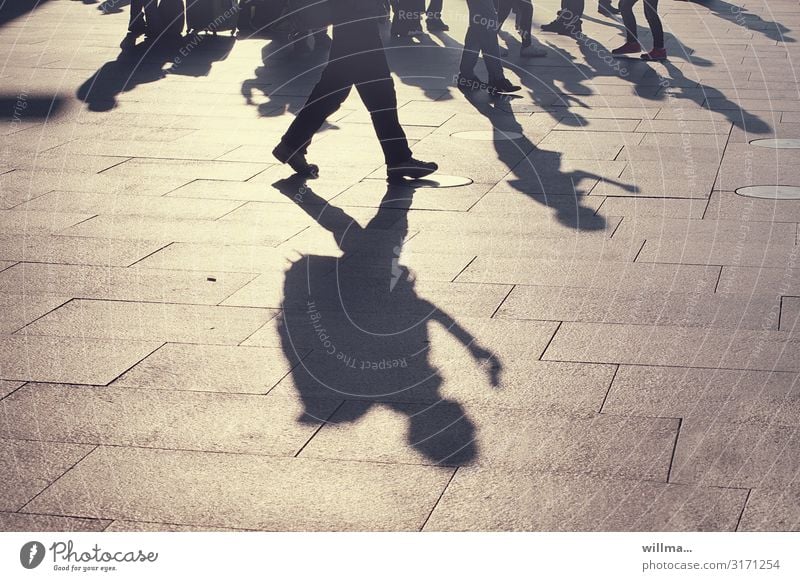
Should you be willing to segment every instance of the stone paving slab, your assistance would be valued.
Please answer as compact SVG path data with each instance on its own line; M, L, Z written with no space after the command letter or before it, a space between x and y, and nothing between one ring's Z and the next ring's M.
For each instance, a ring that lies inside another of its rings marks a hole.
M800 297L783 296L781 300L781 304L779 324L779 329L790 332L800 329Z
M0 380L0 399L4 398L18 388L25 384L23 382L19 382Z
M158 348L160 344L155 342L124 342L95 339L44 337L17 335L12 336L0 335L0 378L8 380L25 381L60 382L102 385L110 382Z
M74 386L29 383L0 402L5 417L15 417L15 422L0 426L0 438L168 449L192 450L284 456L294 456L319 427L319 419L303 415L303 408L294 399L268 396L137 389L129 388ZM337 407L339 402L328 400L315 405L315 410L321 411L327 407L328 415ZM39 416L42 409L49 409L52 415L44 423Z
M275 348L263 348L251 346L228 346L194 345L167 343L113 382L112 386L163 390L266 394L297 365L297 359L287 360L285 354ZM297 358L305 356L308 352L298 349Z
M656 326L668 326L741 329L763 329L778 330L778 322L769 317L769 313L777 307L778 301L756 300L746 296L703 293L649 291L636 294L622 289L614 289L611 295L608 289L584 288L572 288L516 285L495 316L513 319L634 324Z
M67 214L35 211L0 210L0 227L4 234L53 234L91 218L92 214L71 213Z
M782 426L771 420L767 422L729 423L718 421L709 422L696 419L683 420L675 452L675 456L670 477L671 482L750 488L787 486L796 482L798 467L797 440L800 436L796 425Z
M678 420L665 419L623 418L606 415L579 417L544 416L529 411L473 407L469 413L451 402L443 401L432 405L394 404L391 409L375 408L368 402L345 402L303 450L301 457L357 459L364 461L410 464L419 463L449 465L477 464L558 472L584 473L614 477L665 481L677 430ZM393 434L391 438L374 438L375 433Z
M735 243L730 241L730 237L724 235L708 237L688 236L684 239L672 237L658 238L654 240L648 239L636 258L636 262L675 263L688 263L702 265L769 267L778 268L787 264L798 252L797 246L790 242L773 244L753 241L752 230L748 227L742 229Z
M717 291L723 293L754 294L778 296L783 295L789 295L796 296L800 295L800 271L795 267L797 256L794 252L788 255L788 262L782 267L773 267L723 266L718 284Z
M536 473L527 470L507 471L478 467L459 469L425 527L425 531L521 531L536 530L559 531L734 531L747 497L746 490L668 484L648 481L606 480L584 475L557 475Z
M625 263L560 262L541 260L525 260L524 255L513 258L494 258L490 260L479 255L457 278L458 282L478 283L489 279L511 284L576 288L591 288L632 292L647 290L654 290L678 292L713 292L720 271L719 267L710 266Z
M751 198L738 195L732 192L713 192L710 199L706 213L706 217L713 220L733 220L775 222L800 222L800 209L797 204L789 200L774 200Z
M664 198L658 199L609 197L604 199L599 211L604 214L619 216L626 218L630 217L637 220L642 218L659 217L675 219L683 219L698 220L703 218L706 211L707 202L703 200L687 199L672 199Z
M6 485L0 496L0 510L8 512L17 511L61 476L95 448L94 446L69 444L0 439L0 472Z
M59 232L64 235L85 238L106 238L124 240L144 240L170 242L217 243L222 240L232 244L275 246L303 230L306 227L298 224L281 224L269 229L264 229L255 224L216 221L210 220L190 220L129 216L99 216Z
M0 334L11 334L67 302L71 297L47 295L25 295L0 293L0 330Z
M450 478L453 470L429 467L207 453L100 447L25 508L32 512L58 511L68 515L95 518L99 515L116 520L135 520L215 527L221 526L266 530L420 530ZM227 483L236 483L221 491L218 482L219 474L225 474Z
M252 274L238 273L202 273L145 269L131 269L70 265L21 263L0 273L0 292L15 294L37 293L88 299L159 302L216 305L254 278Z
M0 530L7 532L98 532L107 530L112 521L100 519L90 519L43 515L24 514L9 512L0 512Z
M0 256L13 260L24 262L83 265L92 266L127 267L165 246L161 241L120 240L99 238L84 238L47 235L43 233L27 234L21 235L0 235Z
M276 315L276 311L213 306L76 299L52 311L18 332L25 335L41 335L55 337L83 337L105 339L143 341L161 341L208 344L238 344Z
M797 335L779 331L725 330L710 330L675 327L651 327L643 325L614 325L598 323L563 323L559 329L542 359L557 361L576 361L600 363L621 363L639 365L659 365L778 371L800 371L800 364L795 356L798 342Z
M651 416L662 414L674 417L723 422L775 422L781 425L796 425L798 421L798 407L800 403L800 384L797 373L761 371L737 371L721 369L702 369L636 366L621 365L616 374L603 407L605 413L627 416Z
M55 213L85 213L113 215L148 216L205 220L214 220L236 209L240 204L236 202L227 202L215 200L189 201L179 198L152 198L148 197L110 194L54 191L39 197L32 201L15 206L15 211L51 211Z
M796 485L780 488L759 488L752 491L741 519L739 530L746 531L787 531L796 532L800 530L800 508L798 491Z

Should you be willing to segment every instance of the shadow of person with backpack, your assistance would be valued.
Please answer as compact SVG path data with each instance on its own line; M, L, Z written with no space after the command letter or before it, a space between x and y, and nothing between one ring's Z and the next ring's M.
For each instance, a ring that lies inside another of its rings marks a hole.
M342 209L328 204L311 190L299 175L274 184L281 192L290 197L334 237L343 255L339 257L307 254L290 266L285 275L281 316L278 321L279 338L287 361L300 361L291 372L291 379L304 405L304 421L355 422L364 416L374 405L381 405L408 417L407 443L432 463L452 465L465 464L476 458L478 450L473 423L459 403L442 397L439 391L444 379L431 360L430 324L439 323L468 350L473 359L485 370L492 386L498 387L501 365L495 354L480 346L474 337L448 314L417 294L414 277L400 261L402 246L408 232L407 215L414 191L411 187L390 185L377 213L364 228ZM346 400L329 420L330 399Z

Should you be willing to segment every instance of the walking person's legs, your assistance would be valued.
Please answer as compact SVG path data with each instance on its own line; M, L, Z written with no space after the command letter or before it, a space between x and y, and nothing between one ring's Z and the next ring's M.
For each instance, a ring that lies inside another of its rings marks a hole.
M426 13L426 26L429 31L449 31L449 26L443 22L442 18L443 0L430 0L428 6Z
M653 49L648 53L641 55L642 60L665 60L667 56L666 50L664 44L664 37L663 26L658 13L658 0L644 0L644 12L653 37Z
M376 19L354 19L334 26L329 61L306 103L292 123L272 154L283 163L288 163L298 173L314 176L318 174L318 167L308 163L305 158L306 151L314 135L330 115L339 108L355 83L363 101L371 113L375 129L387 160L389 178L422 177L437 170L436 164L423 162L413 159L404 133L398 121L396 96Z
M493 0L467 0L470 21L465 40L460 69L459 85L466 84L468 88L477 88L470 84L476 80L474 69L477 59L478 48L482 54L488 74L488 91L501 93L512 92L520 89L505 78L500 57L500 52L497 35L499 25L498 16Z
M620 5L620 10L625 28L626 36L625 44L611 51L613 55L623 55L628 54L639 53L643 50L638 40L638 28L635 16L633 10L634 6L638 0L621 0Z
M585 3L584 0L562 0L561 7L555 20L547 24L541 25L541 30L547 32L553 32L565 35L573 35L582 32L582 18Z

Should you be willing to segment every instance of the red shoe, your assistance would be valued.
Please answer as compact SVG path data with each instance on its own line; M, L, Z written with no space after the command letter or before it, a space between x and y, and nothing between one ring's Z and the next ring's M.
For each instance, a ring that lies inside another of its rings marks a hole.
M667 59L667 53L665 48L661 48L657 49L655 48L648 53L642 54L640 58L646 61L662 61Z
M612 55L622 55L640 53L643 51L642 46L638 42L634 41L630 41L617 48L612 50Z

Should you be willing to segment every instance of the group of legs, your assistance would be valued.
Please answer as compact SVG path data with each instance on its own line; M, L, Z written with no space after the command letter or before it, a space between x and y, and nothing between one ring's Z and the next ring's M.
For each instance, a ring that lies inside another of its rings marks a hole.
M343 16L334 26L329 61L306 103L291 124L272 154L279 160L290 165L299 174L318 176L319 168L305 160L308 146L327 118L340 107L354 86L371 114L372 122L382 148L387 167L387 176L390 181L423 177L437 171L437 164L414 159L397 115L397 99L381 38L377 18L360 18L356 13ZM467 0L470 22L464 43L457 83L464 90L485 89L492 93L507 93L521 90L504 76L497 33L513 7L517 15L523 46L530 46L530 29L532 17L532 0ZM585 0L563 0L556 22L541 28L555 32L571 34L579 30ZM647 19L653 33L655 48L641 57L646 60L665 59L663 30L657 11L658 0L643 0ZM619 8L626 28L627 38L624 46L614 50L614 54L627 54L640 51L633 8L638 0L621 0ZM489 82L480 81L473 71L482 52ZM428 7L440 10L425 17L429 21L436 21L445 26L441 19L441 0L432 0ZM600 6L610 14L614 11L611 0L601 0ZM418 3L416 14L421 17L424 0L412 0ZM396 11L404 0L397 0Z
M424 14L426 27L429 32L448 31L449 27L443 22L442 17L443 0L429 0L426 8L426 0L390 0L393 13L391 32L392 38L403 37L412 37L422 34L422 18Z
M642 52L642 46L638 39L637 24L633 9L638 0L620 0L618 8L614 8L611 0L600 0L598 7L599 13L609 16L616 14L621 14L625 28L626 36L626 42L618 48L611 53L618 56ZM543 31L569 35L580 33L582 29L582 18L584 10L585 0L562 0L560 9L555 20L540 27ZM658 0L642 0L644 5L644 13L653 37L653 49L640 55L643 60L664 60L666 56L663 28L658 12Z

